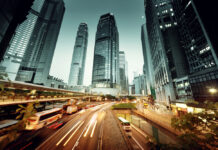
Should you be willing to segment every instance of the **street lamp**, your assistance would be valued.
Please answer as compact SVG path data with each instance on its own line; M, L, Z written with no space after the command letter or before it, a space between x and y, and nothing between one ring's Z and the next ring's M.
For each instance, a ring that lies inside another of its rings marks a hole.
M211 94L215 94L217 91L218 90L214 88L210 88L209 91Z

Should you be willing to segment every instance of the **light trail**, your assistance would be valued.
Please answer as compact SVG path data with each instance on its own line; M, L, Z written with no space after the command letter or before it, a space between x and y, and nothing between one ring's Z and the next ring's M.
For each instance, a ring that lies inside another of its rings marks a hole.
M141 149L144 150L144 149L134 137L132 137L132 138Z
M92 124L96 119L96 115L98 114L94 114L89 123L89 126L84 135L85 138Z
M140 130L132 124L131 125L132 127L142 135L146 138L147 138L147 135Z
M77 128L73 133L64 144L63 146L65 146L70 140L80 127L83 125L84 121L77 127Z
M67 134L64 135L64 137L62 137L56 145L57 146L61 143L66 136L81 122L80 120L78 123L77 121L77 124L70 129L67 133Z
M95 124L92 130L90 137L92 138L94 133L97 122L97 121L96 119Z

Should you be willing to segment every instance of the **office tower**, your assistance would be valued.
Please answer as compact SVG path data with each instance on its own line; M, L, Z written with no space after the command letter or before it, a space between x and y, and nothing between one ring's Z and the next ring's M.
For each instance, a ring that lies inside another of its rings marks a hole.
M107 13L109 14L102 15L100 18L97 29L95 42L94 57L93 70L92 79L92 83L93 87L99 87L116 88L118 87L120 82L119 79L119 41L118 32L115 20L113 14Z
M20 64L27 46L34 28L34 27L39 16L38 13L39 13L44 2L44 0L35 0L30 10L26 20L16 28L15 34L11 40L6 52L4 55L4 59L1 63L0 67L2 72L6 72L11 80L15 80Z
M174 0L173 3L175 11L175 14L179 28L180 38L185 51L188 62L189 68L189 76L188 78L191 88L194 99L198 101L212 100L216 100L218 97L218 93L210 93L210 89L218 89L218 47L217 43L218 39L218 24L215 18L217 18L218 14L215 1L206 2L202 1L194 0Z
M62 21L65 10L64 4L63 0L51 0L47 1L44 1L43 5L39 14L39 19L38 17L34 26L33 25L33 30L29 39L27 42L27 46L17 75L16 80L40 84L45 84L46 81L49 74L50 69L53 56Z
M143 73L143 75L139 75L134 77L133 84L135 88L135 94L140 95L147 95L147 90L146 81L146 77Z
M143 72L146 77L146 84L147 90L147 94L152 95L154 98L155 96L154 85L153 72L152 61L151 56L150 45L149 45L147 29L146 24L143 24L141 27L141 38L143 54L144 62L143 68Z
M83 83L84 71L85 67L86 53L87 49L88 35L88 28L86 23L81 23L79 26L77 33L76 41L75 42L74 51L73 53L71 65L69 78L68 85L71 86L82 85Z
M127 75L128 71L128 64L126 60L124 51L119 51L119 67L120 77L120 81L121 93L124 94L128 94L128 73Z
M23 1L17 0L0 0L0 41L0 60L1 62L3 58L10 41L12 37L15 33L15 31L18 25L19 25L24 21L25 21L28 14L30 10L34 0Z
M181 46L179 42L179 38L177 30L177 23L175 19L174 12L172 5L172 0L145 0L145 8L146 22L149 42L153 69L154 83L156 98L159 102L162 102L169 105L171 101L176 100L176 95L173 80L187 75L187 71L185 59L185 55Z

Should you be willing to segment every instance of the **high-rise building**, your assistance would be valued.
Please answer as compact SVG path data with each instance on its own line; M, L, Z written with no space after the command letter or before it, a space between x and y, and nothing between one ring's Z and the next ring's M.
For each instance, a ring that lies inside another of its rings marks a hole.
M44 0L35 0L27 16L26 20L17 27L14 35L10 42L10 43L7 49L6 53L4 53L3 61L1 63L0 70L7 73L10 79L11 80L15 80L19 67L28 43L29 41L35 25L36 23L37 18L38 20L39 15L38 15L44 2ZM4 35L7 36L9 35Z
M146 92L147 94L155 96L154 89L153 84L154 86L153 71L151 56L150 45L149 45L147 29L146 24L143 24L141 27L141 38L143 54L144 62L143 69L143 73L146 77L146 82L147 92Z
M53 0L45 1L41 0L43 5L41 6L41 10L39 14L34 12L34 14L38 14L39 16L35 21L32 27L33 29L32 33L31 33L26 42L26 47L24 55L17 75L16 80L40 84L45 84L48 77L53 57L54 52L62 21L65 10L64 4L63 0ZM31 20L28 23L32 24ZM39 5L36 7L39 8Z
M71 65L69 78L68 85L71 86L82 85L83 83L84 71L85 67L86 53L87 49L88 35L88 28L86 23L81 23L79 26L77 33L76 41L75 42L74 51L73 53Z
M135 88L135 94L138 95L147 95L147 90L146 81L146 77L143 73L143 75L139 75L135 77L134 76L133 84Z
M93 70L92 79L92 83L93 87L117 88L119 88L120 79L119 72L119 37L114 15L109 13L108 14L102 15L100 18L97 29L95 42L94 57Z
M184 52L179 41L179 36L177 30L177 23L175 19L175 16L171 0L145 0L145 7L146 23L150 48L152 63L154 80L154 84L156 96L156 99L160 102L168 104L172 101L176 100L176 91L174 87L174 80L182 77L187 75L187 70Z
M128 74L126 73L128 73L127 69L128 70L127 62L126 60L124 51L119 51L119 68L120 76L120 80L121 94L128 94Z
M34 0L23 1L17 0L0 0L0 41L0 61L2 60L6 51L10 41L13 36L18 25L19 25L24 21L27 19L28 18L26 18L30 10Z
M185 51L189 67L189 74L188 78L191 88L194 99L199 101L210 100L216 100L218 97L218 93L210 93L210 89L218 89L218 43L217 45L218 37L218 27L217 29L218 24L215 18L218 18L218 12L215 1L211 1L207 3L205 1L193 0L173 0L173 7L174 5L176 19L179 26L180 39L183 47ZM181 84L183 88L185 86Z

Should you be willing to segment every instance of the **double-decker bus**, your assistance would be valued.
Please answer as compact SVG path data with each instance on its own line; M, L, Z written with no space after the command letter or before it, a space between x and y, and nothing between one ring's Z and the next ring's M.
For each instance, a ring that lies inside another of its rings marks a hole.
M122 126L128 137L131 137L132 135L132 131L131 133L132 128L131 127L130 122L125 119L121 117L118 117L118 118L120 121Z
M57 120L62 117L62 108L54 108L52 109L40 112L35 113L35 114L27 119L26 130L36 130L42 128L42 127L51 123Z

